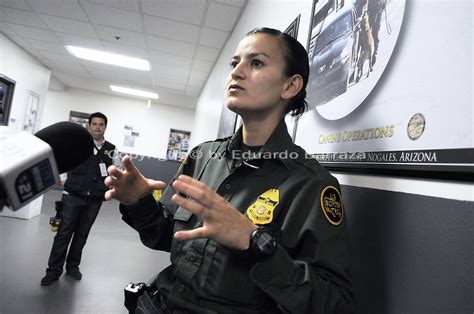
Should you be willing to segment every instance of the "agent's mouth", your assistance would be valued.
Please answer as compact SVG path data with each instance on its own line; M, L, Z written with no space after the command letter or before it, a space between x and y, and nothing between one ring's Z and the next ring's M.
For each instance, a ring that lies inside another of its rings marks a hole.
M231 84L230 86L229 84L228 90L231 91L245 90L244 88L237 84Z

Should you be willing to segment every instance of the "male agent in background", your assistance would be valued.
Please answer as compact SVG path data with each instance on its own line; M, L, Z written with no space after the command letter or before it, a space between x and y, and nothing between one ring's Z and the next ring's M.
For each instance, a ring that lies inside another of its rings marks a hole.
M66 274L77 281L83 277L79 269L83 248L104 199L104 194L107 188L104 183L104 178L108 176L107 169L113 162L111 152L115 150L115 146L103 138L107 125L107 117L99 111L90 115L88 122L90 132L94 140L95 145L93 155L86 161L73 170L68 172L62 197L63 206L60 216L62 220L54 240L49 259L45 277L41 281L41 285L47 286L57 281L63 271L63 266L66 261Z

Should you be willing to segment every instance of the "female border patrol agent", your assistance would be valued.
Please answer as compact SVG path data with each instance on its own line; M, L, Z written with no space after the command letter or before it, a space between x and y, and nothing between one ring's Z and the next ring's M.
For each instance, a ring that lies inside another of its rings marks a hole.
M307 53L302 45L290 36L274 29L260 28L249 32L239 44L231 62L225 97L227 107L242 117L243 125L232 137L203 143L192 150L158 204L151 195L153 190L166 187L163 182L145 178L134 166L128 156L123 159L123 171L111 165L106 183L111 189L106 192L106 199L116 198L121 202L120 209L125 222L138 231L143 244L151 248L171 252L171 265L162 271L154 282L155 293L145 293L140 297L136 313L348 313L353 311L351 279L349 273L349 253L343 208L338 181L300 148L293 144L284 121L285 113L301 115L306 108L305 96L309 70Z

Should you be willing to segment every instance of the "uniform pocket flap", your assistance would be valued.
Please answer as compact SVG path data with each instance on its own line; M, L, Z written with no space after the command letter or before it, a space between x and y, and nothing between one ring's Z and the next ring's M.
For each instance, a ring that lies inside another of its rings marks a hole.
M181 221L185 221L185 222L189 220L192 215L192 213L186 209L179 206L175 214L174 215L174 219L177 220Z

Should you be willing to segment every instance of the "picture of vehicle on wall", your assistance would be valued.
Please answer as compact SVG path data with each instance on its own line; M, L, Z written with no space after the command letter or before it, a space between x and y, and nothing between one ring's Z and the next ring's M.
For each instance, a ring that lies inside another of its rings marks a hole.
M373 88L383 72L393 51L400 27L394 35L390 21L394 20L397 25L401 25L405 4L404 0L328 0L315 2L311 24L312 25L308 47L308 52L310 63L310 73L307 91L309 109L315 109L325 118L329 120L339 119L347 115L360 105ZM335 102L344 101L344 105L336 107L332 106ZM379 46L382 41L382 55L380 59ZM354 95L350 97L341 97L349 92ZM375 70L373 78L369 78Z
M324 25L317 38L312 39L315 43L313 55L310 62L311 67L309 84L310 90L315 92L310 99L317 105L322 104L347 91L348 84L354 81L358 57L357 52L360 24L355 18L355 11L350 7L349 9L343 9L336 14L330 15L336 17Z

